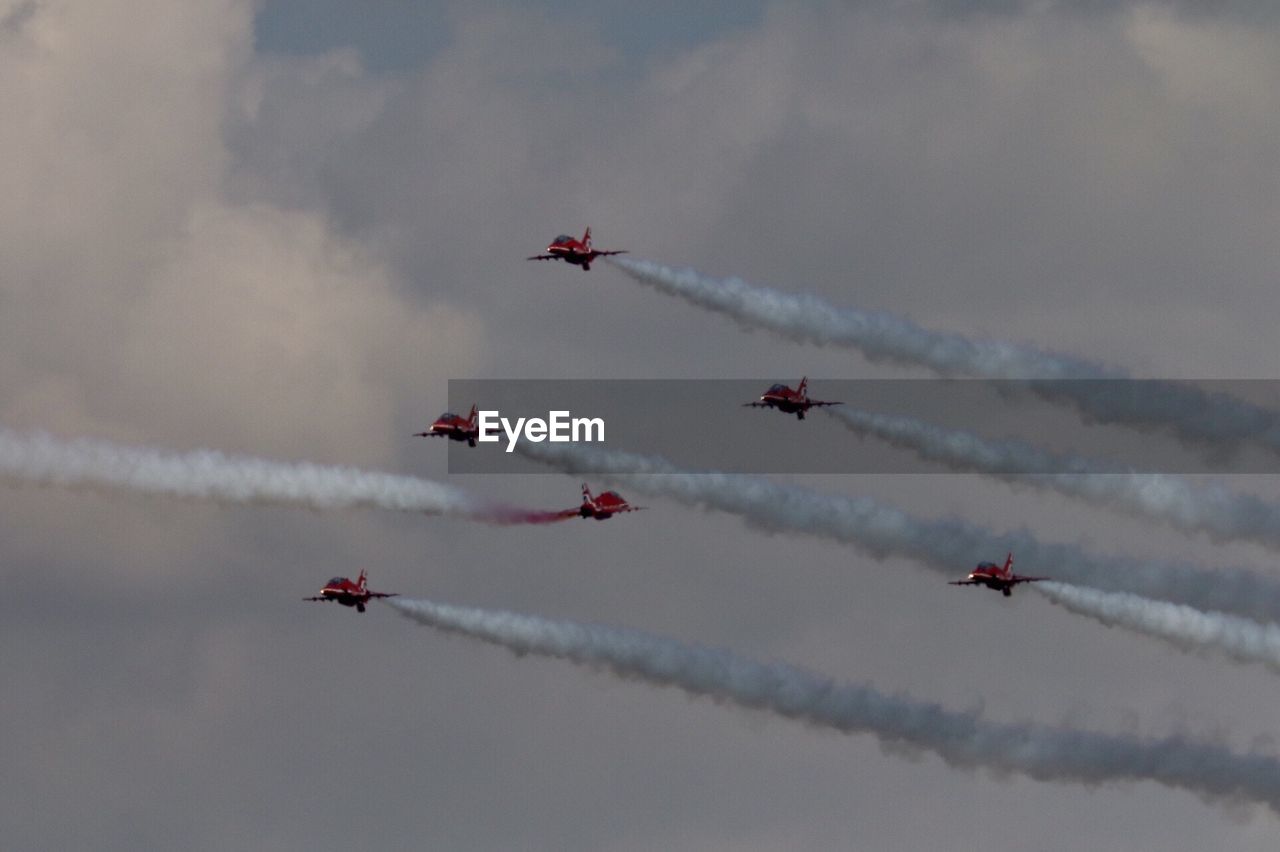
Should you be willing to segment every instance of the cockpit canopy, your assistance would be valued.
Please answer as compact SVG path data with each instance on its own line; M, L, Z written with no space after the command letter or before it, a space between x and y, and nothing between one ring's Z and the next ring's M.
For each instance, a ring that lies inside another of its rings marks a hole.
M998 566L994 563L990 562L981 562L975 570L982 571L993 571L998 570Z
M348 581L343 577L334 577L328 581L327 586L339 586Z
M562 244L570 242L574 239L571 236L563 234L558 236L553 240L553 244Z
M767 393L775 394L784 392L790 389L786 385L782 384L775 384L768 389Z

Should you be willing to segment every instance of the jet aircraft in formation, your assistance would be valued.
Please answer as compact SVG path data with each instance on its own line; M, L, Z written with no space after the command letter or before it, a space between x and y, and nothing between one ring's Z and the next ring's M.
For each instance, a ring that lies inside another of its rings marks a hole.
M333 577L321 590L318 596L304 598L305 601L336 602L344 606L356 608L357 612L365 613L367 603L374 598L386 598L398 596L398 593L383 593L370 591L367 587L366 571L362 570L359 575L358 580L354 582L345 577Z
M585 271L589 271L591 262L598 257L628 253L624 250L596 250L591 245L591 230L589 226L580 240L564 234L558 236L545 248L545 253L528 257L527 260L562 260L572 265L578 265Z
M744 407L772 408L803 419L809 408L844 404L838 401L809 399L806 376L795 389L781 383L773 385L755 401L744 403ZM1014 586L1023 583L1042 581L1049 578L1017 575L1012 572L1013 555L1009 553L1003 567L991 562L981 562L963 580L951 581L951 585L984 586L1010 597ZM530 256L528 260L561 260L589 271L591 261L598 257L626 253L621 250L602 251L591 248L591 228L587 228L581 240L565 235L559 236L548 245L545 254ZM613 490L593 495L587 483L582 483L582 504L576 509L565 510L561 515L606 520L617 514L641 510L647 507L633 506ZM333 601L365 611L365 604L372 598L395 596L369 591L366 586L366 574L362 571L356 583L341 577L334 578L321 591L320 596L304 599L311 601ZM450 412L441 415L426 431L414 434L423 437L445 437L451 440L464 441L474 447L479 436L477 408L474 404L467 419Z
M794 413L798 419L804 419L806 413L810 408L844 404L837 401L814 400L809 398L807 392L807 377L803 377L795 390L784 384L775 384L762 394L757 401L744 403L742 407L756 407L773 408L788 414Z
M1021 583L1044 581L1050 578L1017 575L1012 572L1013 557L1009 552L1005 565L1001 567L992 562L983 562L977 565L964 580L950 581L950 585L980 585L1000 592L1007 597L1011 596L1013 587Z

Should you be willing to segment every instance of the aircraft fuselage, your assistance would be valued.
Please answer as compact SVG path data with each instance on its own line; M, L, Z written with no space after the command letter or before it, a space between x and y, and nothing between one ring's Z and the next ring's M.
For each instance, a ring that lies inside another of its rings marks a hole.
M802 420L808 407L807 402L793 398L765 395L760 398L760 402L767 406L788 414L794 414Z
M995 591L999 591L1005 596L1011 596L1012 588L1015 584L1011 579L1004 578L987 574L971 573L968 578L970 581Z
M552 254L570 264L579 266L585 270L589 270L592 255L588 253L581 253L572 249L556 246L548 247L548 253Z

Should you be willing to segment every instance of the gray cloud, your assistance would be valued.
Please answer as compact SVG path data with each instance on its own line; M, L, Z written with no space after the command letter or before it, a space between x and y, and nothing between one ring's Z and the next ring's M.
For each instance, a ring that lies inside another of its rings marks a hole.
M1276 261L1275 33L1234 10L1201 14L1154 4L1076 15L1065 8L942 16L902 5L769 7L759 20L703 28L706 37L635 50L624 21L603 11L583 21L557 8L451 5L424 64L383 73L348 51L306 58L255 54L254 4L227 0L198 7L161 3L41 4L0 42L0 420L10 427L169 447L215 446L239 454L443 475L443 455L408 436L442 409L446 377L888 375L853 353L799 349L639 292L606 268L576 275L522 261L554 234L592 224L598 240L671 264L799 287L829 301L904 314L924 326L1077 354L1147 376L1271 376ZM0 671L7 684L0 757L14 782L0 809L10 844L20 848L614 848L939 847L1070 849L1121 844L1271 849L1271 823L1207 819L1188 797L1144 783L1099 795L908 765L854 739L840 748L802 728L724 726L722 711L541 663L501 659L467 644L407 642L400 624L297 603L327 577L366 566L386 590L507 601L530 610L625 622L846 671L960 706L986 699L1003 719L1091 715L1091 728L1124 730L1133 711L1154 728L1219 728L1240 752L1272 717L1272 682L1237 666L1213 667L1109 634L1025 595L1002 607L896 570L847 571L850 553L821 541L743 536L737 520L664 509L610 522L511 530L394 513L312 513L5 487L0 494L0 569L13 593L0 600ZM855 478L830 484L993 525L993 519L1113 551L1207 563L1251 555L1158 537L1111 516L954 477ZM537 506L575 489L567 479L468 480L475 494ZM1009 816L995 821L971 803L999 798Z

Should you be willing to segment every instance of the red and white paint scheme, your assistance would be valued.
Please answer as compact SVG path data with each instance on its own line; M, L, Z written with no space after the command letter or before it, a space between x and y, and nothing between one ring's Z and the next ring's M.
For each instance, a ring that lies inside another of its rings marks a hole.
M803 420L807 411L813 407L830 406L844 404L837 401L811 400L807 394L807 377L803 377L795 390L784 384L776 384L771 387L755 401L743 404L744 407L758 407L773 408L788 414L794 413L798 419Z
M477 406L473 404L469 416L465 419L453 412L446 412L436 419L426 431L413 434L422 437L443 437L456 441L466 441L468 446L475 447L479 435Z
M1003 568L991 562L983 562L976 566L974 570L968 574L967 579L958 581L950 581L950 585L981 585L993 590L999 591L1006 597L1011 596L1013 587L1020 583L1048 580L1049 578L1016 575L1012 571L1013 556L1009 553Z
M593 518L597 520L605 520L610 518L615 514L642 510L646 508L631 505L615 491L609 491L593 496L587 484L582 483L582 503L576 513L583 518Z
M367 587L366 571L361 570L357 581L353 582L345 577L333 577L321 590L318 596L304 598L305 601L336 602L344 606L355 607L358 612L363 613L370 599L398 596L398 593L382 593L370 591Z
M589 271L591 262L598 257L628 253L624 250L594 250L591 243L591 230L588 226L581 240L563 234L558 236L545 248L545 253L528 257L527 260L562 260L572 265L578 265L585 271Z

